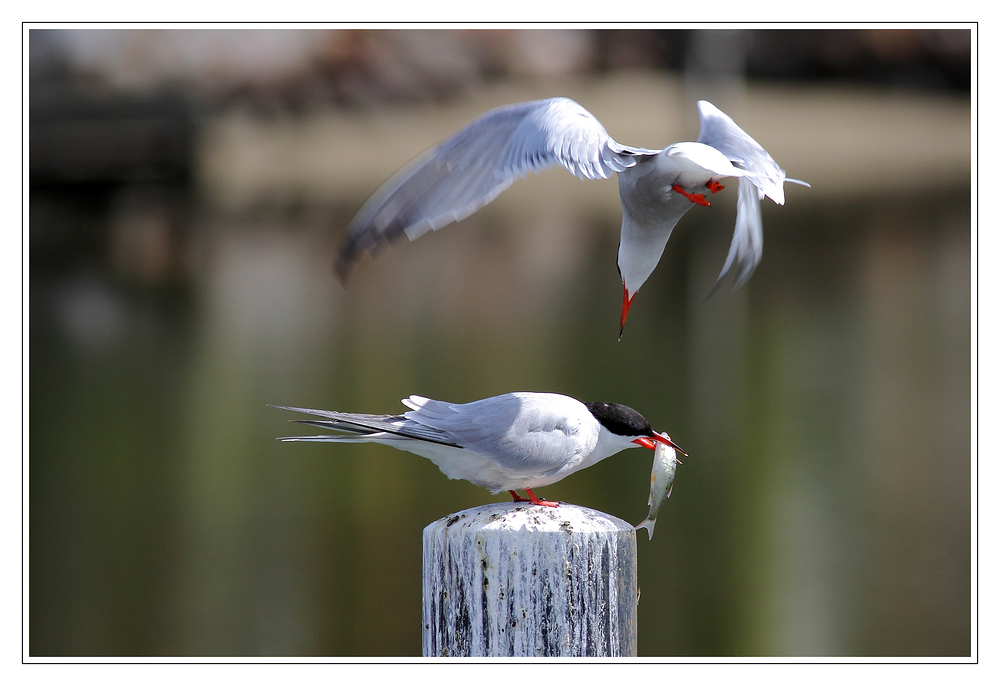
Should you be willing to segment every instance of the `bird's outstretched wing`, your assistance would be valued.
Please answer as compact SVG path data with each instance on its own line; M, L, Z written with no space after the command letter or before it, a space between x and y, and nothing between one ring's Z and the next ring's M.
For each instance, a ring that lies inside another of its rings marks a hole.
M739 182L736 226L727 259L716 283L716 289L728 271L735 265L739 270L732 289L737 290L748 280L761 259L763 247L762 223L759 202L766 195L779 205L784 203L783 183L787 181L807 186L810 184L794 179L787 179L784 171L760 144L739 127L731 118L707 101L698 101L698 106L701 122L701 129L698 142L708 145L722 152L735 166L745 172Z
M614 141L595 117L576 102L567 98L554 98L499 107L488 112L405 167L386 182L365 204L351 222L336 264L337 276L345 282L363 252L372 254L385 244L406 234L410 240L464 218L479 210L530 170L536 172L557 164L583 179L607 178L636 164L636 157L654 155L657 151L625 146Z

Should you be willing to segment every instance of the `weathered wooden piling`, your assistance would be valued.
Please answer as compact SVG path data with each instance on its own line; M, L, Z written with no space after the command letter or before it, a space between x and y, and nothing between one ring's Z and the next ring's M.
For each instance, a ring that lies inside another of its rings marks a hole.
M429 524L423 531L423 656L635 656L637 604L636 541L634 528L627 522L598 511L567 504L554 508L513 502L492 504L463 511Z

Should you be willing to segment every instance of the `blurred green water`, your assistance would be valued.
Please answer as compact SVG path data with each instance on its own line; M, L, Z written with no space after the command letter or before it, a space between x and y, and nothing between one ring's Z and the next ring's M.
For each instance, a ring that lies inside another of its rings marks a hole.
M224 214L194 205L183 234L185 275L148 279L86 261L34 264L30 285L30 655L251 655L408 656L420 652L420 532L426 524L449 513L505 497L444 477L426 460L383 447L280 444L275 437L300 431L268 403L370 412L395 412L410 392L462 402L513 390L551 391L630 404L689 451L651 542L639 535L639 655L970 655L970 214L968 202L953 192L817 200L794 188L785 207L765 207L765 258L747 289L706 299L729 244L734 210L726 204L685 216L656 271L637 297L622 342L616 340L621 287L615 267L617 218L576 216L572 208L558 208L534 225L515 225L494 205L457 226L392 249L362 267L350 290L340 289L330 270L337 232L350 216L338 210ZM637 523L645 516L650 453L630 450L544 490L544 496L592 507ZM554 225L571 228L572 244L537 244Z

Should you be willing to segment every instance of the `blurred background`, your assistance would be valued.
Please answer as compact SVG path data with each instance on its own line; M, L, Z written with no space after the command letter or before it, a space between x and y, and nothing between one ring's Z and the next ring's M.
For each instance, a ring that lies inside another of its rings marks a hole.
M398 412L411 392L458 403L515 390L550 391L632 405L689 451L659 520L655 542L639 534L639 656L968 656L971 652L970 482L971 30L31 30L29 37L30 560L29 653L33 656L415 656L420 654L421 530L434 519L504 497L445 477L428 460L380 446L282 444L274 438L302 432L267 403L379 413ZM621 143L654 148L698 137L696 99L707 98L728 113L808 188L786 185L786 205L764 204L765 257L746 288L707 297L724 262L735 219L735 185L681 219L658 267L634 301L623 340L617 341L621 288L616 266L620 209L616 182L581 182L560 168L528 177L471 218L364 261L346 290L331 269L345 226L370 193L403 164L492 106L557 95L580 101ZM629 450L541 491L540 495L601 510L636 524L646 515L651 454Z

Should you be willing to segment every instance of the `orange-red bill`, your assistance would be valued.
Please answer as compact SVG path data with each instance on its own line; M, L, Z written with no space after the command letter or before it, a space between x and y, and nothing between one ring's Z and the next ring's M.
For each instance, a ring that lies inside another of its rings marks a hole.
M649 449L655 449L657 442L665 444L686 456L689 455L668 437L668 436L654 432L653 437L641 437L634 440L632 442Z
M621 314L619 341L623 334L624 327L628 312L631 306L632 301L636 295L634 293L630 298L627 287L623 286L623 298Z

